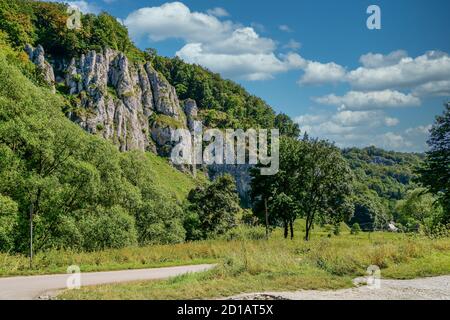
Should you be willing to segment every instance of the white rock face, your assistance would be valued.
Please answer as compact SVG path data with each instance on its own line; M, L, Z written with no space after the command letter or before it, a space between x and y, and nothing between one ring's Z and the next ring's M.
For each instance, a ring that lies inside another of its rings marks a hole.
M69 94L78 97L79 105L67 115L70 119L92 134L98 134L115 143L121 151L136 150L154 150L154 145L165 149L170 148L170 136L172 128L165 124L161 127L160 122L149 123L151 116L155 113L173 118L177 124L187 127L186 117L182 109L174 87L148 63L144 65L131 63L123 53L108 49L100 53L92 51L78 58L74 58L68 63L58 63L58 74L62 74L61 80L67 88ZM55 79L53 68L45 59L43 47L39 46L35 49L28 45L26 49L31 59L42 71L47 83L54 85Z
M46 61L45 56L45 52L42 46L40 44L35 48L28 44L25 48L26 53L28 54L29 58L37 67L40 71L42 75L45 82L49 85L53 92L56 92L55 87L55 77L53 69L51 65Z

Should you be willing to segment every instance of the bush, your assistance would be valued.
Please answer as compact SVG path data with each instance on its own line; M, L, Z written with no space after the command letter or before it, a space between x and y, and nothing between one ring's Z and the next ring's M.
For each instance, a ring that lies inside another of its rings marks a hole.
M183 227L183 221L182 219L183 211L172 199L163 197L156 197L151 201L146 201L138 211L136 218L136 224L137 226L139 245L164 244L171 244L184 242L187 233Z
M2 196L0 193L0 251L8 251L13 248L14 240L14 236L13 231L17 223L17 216L18 208L17 203L12 200L8 197Z
M430 226L425 226L424 231L426 235L427 236L432 239L442 238L449 237L450 235L450 224L446 225L445 225L441 223L432 223L434 224L430 224Z
M250 226L240 225L228 231L223 237L225 239L229 241L236 240L261 240L266 238L266 230L264 227L260 226Z
M333 234L336 236L339 236L341 231L340 228L340 224L339 226L338 224L334 226Z
M358 223L354 223L351 228L351 234L352 234L356 235L360 233L361 231L360 225Z
M137 244L137 237L134 218L129 215L124 209L119 206L115 206L109 209L99 208L96 213L84 216L80 222L80 228L83 235L83 249L90 251L97 251L109 248L120 248L128 246L132 246Z

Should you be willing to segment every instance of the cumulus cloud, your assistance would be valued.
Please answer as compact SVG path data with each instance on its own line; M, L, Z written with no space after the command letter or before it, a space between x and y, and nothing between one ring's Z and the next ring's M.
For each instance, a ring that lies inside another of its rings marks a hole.
M430 51L425 54L415 58L405 57L401 58L397 63L385 66L381 66L374 68L361 67L348 73L347 80L354 88L366 90L380 90L392 88L409 88L422 85L433 81L450 80L450 58L446 53L435 51Z
M320 62L306 61L303 74L298 83L302 85L315 85L335 83L347 83L353 89L343 96L330 95L313 99L318 103L336 106L353 110L358 110L414 106L421 105L421 97L432 96L450 97L450 56L446 53L438 51L429 51L422 55L415 58L409 57L405 51L398 50L385 55L377 53L369 53L360 57L360 62L362 66L350 71L335 62L324 63Z
M272 78L274 74L287 71L294 68L298 68L301 63L301 58L295 54L290 54L285 56L281 59L277 57L272 53L252 53L224 54L206 51L201 43L186 44L181 50L176 53L177 56L190 63L200 64L210 69L232 78L239 78L252 81L259 80L264 80Z
M377 68L389 66L394 65L400 62L402 58L407 58L407 53L403 50L399 50L391 52L387 55L370 53L360 56L360 63L366 68Z
M245 26L229 21L225 21L218 18L226 16L224 9L220 8L211 9L205 13L192 11L184 4L180 2L174 2L155 7L142 8L130 14L124 21L134 39L145 38L155 41L160 41L173 38L183 39L186 43L175 54L187 62L199 64L206 67L215 72L220 72L223 76L237 79L256 80L271 79L275 74L299 68L304 62L299 55L292 52L286 55L280 55L276 53L277 45L274 40L259 35L252 26Z
M134 38L147 37L154 41L160 41L172 38L177 38L182 39L188 42L216 41L220 41L227 37L234 29L234 24L228 21L222 21L213 15L197 12L192 12L187 6L180 2L166 3L157 7L148 7L139 9L131 13L124 21L125 24L128 28L130 33Z
M333 62L329 63L322 63L308 60L304 68L304 74L299 81L299 85L307 85L320 84L330 82L334 83L343 81L346 74L346 70L341 66Z
M326 63L314 62L314 68L308 69L300 80L300 84L308 83L308 78L317 79L314 83L319 84L331 83L336 81L335 74L339 74L340 81L349 83L353 89L361 91L377 91L389 89L391 90L423 88L423 86L432 83L438 84L442 86L446 86L450 80L450 56L446 53L438 51L429 51L422 55L415 58L408 57L404 50L398 50L386 55L369 53L360 57L360 61L362 66L354 70L346 71L345 68L333 62ZM329 78L322 76L324 70L329 70L333 75ZM431 91L425 89L425 92Z
M420 99L410 94L405 94L397 91L389 90L385 90L381 91L371 91L367 92L351 91L342 96L339 96L332 94L314 99L318 104L333 105L338 107L342 110L346 109L351 110L364 110L377 109L403 107L418 106L421 104Z
M421 126L395 132L391 131L386 132L382 132L386 126L393 126L398 124L400 120L387 116L382 110L370 111L350 111L346 110L332 114L328 113L312 114L308 114L297 117L295 120L300 126L301 130L312 136L330 140L338 146L343 148L356 146L363 147L374 145L385 149L409 152L423 152L426 148L426 142L430 126Z
M355 111L345 110L339 112L332 117L333 121L343 126L367 126L376 127L385 125L390 127L398 124L399 120L398 119L386 116L382 111Z
M413 94L416 96L445 96L450 97L450 80L445 80L441 81L435 81L426 83L418 86L413 89Z

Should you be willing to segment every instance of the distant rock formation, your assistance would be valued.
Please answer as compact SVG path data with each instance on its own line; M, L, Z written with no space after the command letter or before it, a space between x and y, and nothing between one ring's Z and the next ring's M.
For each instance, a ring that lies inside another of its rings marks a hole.
M35 48L28 44L25 48L26 53L28 54L29 58L36 66L41 73L44 81L47 83L54 93L56 92L55 87L55 77L53 67L46 61L45 57L45 53L43 48L40 44Z

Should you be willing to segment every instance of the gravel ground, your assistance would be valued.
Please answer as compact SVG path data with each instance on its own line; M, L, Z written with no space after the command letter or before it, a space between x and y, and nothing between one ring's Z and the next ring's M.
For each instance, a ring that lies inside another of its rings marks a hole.
M365 279L355 279L356 288L345 289L333 291L324 291L312 290L292 292L269 292L239 295L229 299L236 300L242 299L245 300L450 300L450 276L440 276L420 279L406 280L380 280L380 284L379 288L360 284L366 283Z

